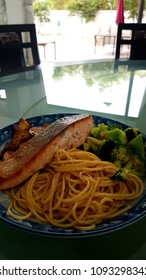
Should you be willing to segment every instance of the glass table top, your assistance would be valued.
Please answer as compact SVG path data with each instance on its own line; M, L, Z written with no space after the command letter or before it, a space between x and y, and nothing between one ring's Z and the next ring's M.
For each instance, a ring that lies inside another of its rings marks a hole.
M93 61L80 61L71 63L49 64L45 63L38 69L6 76L0 76L0 129L18 121L20 117L27 118L48 114L71 113L87 113L112 119L127 124L128 126L137 127L142 133L146 134L146 124L145 120L146 102L146 63L142 62L129 62L117 65L114 60L95 60ZM0 222L0 231L2 238L0 242L0 252L6 258L23 258L27 259L32 258L40 258L40 253L43 259L77 259L123 259L128 258L139 259L146 258L146 254L145 250L146 244L146 238L144 232L146 225L146 217L124 229L101 236L87 238L73 239L57 239L50 237L43 237L29 233ZM66 250L69 245L72 250ZM47 244L49 251L45 249ZM95 249L97 244L98 250Z
M126 65L120 65L118 70L114 70L114 61L108 61L96 61L80 63L73 63L69 65L58 65L56 66L52 64L44 65L41 69L15 74L8 76L0 77L0 128L16 121L21 117L30 117L44 114L66 112L88 112L96 115L100 115L124 122L126 124L138 127L143 133L146 133L144 117L145 100L146 69L136 69L128 70Z

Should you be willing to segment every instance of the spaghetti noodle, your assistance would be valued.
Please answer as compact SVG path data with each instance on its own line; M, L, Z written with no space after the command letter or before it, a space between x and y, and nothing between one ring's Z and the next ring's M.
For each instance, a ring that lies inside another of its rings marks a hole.
M56 153L54 160L43 170L34 174L24 185L18 188L12 188L6 192L12 197L6 214L16 219L23 220L34 217L42 222L49 223L57 227L66 228L74 227L79 230L91 230L95 228L97 224L106 219L114 217L124 212L130 208L130 204L127 202L137 199L143 191L143 183L139 177L131 173L127 173L127 181L123 182L110 180L110 176L117 171L117 167L113 164L106 161L102 161L95 155L89 152L73 149L68 151L60 150Z

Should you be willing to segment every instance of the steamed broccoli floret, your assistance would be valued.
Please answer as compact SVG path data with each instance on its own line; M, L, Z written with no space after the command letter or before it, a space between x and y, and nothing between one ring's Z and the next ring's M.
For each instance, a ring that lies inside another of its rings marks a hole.
M135 138L128 143L128 144L133 150L143 158L141 159L145 159L145 154L144 145L143 138L142 134L138 134Z
M99 152L99 151L106 140L101 140L88 136L85 143L83 145L83 149L87 151L98 152Z
M134 155L133 158L131 158L123 168L121 168L114 173L110 178L112 179L110 180L114 180L123 181L123 182L127 180L127 176L128 172L130 172L140 177L144 177L145 175L145 165L143 159L142 161L138 155Z
M127 140L126 133L122 130L118 128L116 128L114 129L109 131L105 131L103 134L103 138L108 139L106 140L111 140L117 143L121 143L126 144L127 142Z
M145 161L137 152L132 149L130 149L128 145L126 146L118 146L114 148L111 154L111 160L119 169L123 168L127 170L128 170L136 175L141 177L145 176Z
M92 152L99 151L101 147L104 143L106 140L101 140L88 136L87 138L87 142L92 150L94 151Z
M131 128L129 127L125 129L125 132L127 137L127 141L129 142L135 138L138 134L139 132L137 128Z
M116 180L124 182L127 180L127 174L128 170L124 168L122 168L118 170L109 178L112 180Z
M109 123L108 128L109 131L117 128L118 127L114 124L110 124ZM119 129L120 129L120 128L119 127Z
M109 161L113 163L121 170L117 172L116 179L119 174L125 177L126 175L125 169L133 173L140 177L145 175L145 171L146 167L145 163L146 153L146 147L144 146L143 137L141 133L139 132L137 128L129 128L123 129L101 123L97 126L93 128L91 133L91 137L88 137L86 142L84 145L84 149L92 152L96 154L102 160Z
M126 144L127 142L127 140L126 133L122 130L118 128L114 128L112 129L103 123L102 123L96 127L92 129L91 135L96 138L101 139L111 140L118 143L122 143Z
M112 141L108 140L106 141L105 141L98 152L99 153L96 153L98 157L102 160L109 161L111 162L112 161L111 156L113 150L115 146L115 143Z
M107 131L108 130L108 126L103 123L100 124L92 129L91 135L94 135L92 136L99 139L103 139L103 135L104 131Z
M129 150L127 150L127 146L121 145L118 146L118 145L114 147L111 153L111 161L119 168L120 168L124 167L129 160L130 160L132 152Z
M137 154L133 154L133 156L131 156L131 158L127 163L125 166L125 168L129 170L132 173L140 177L144 177L145 175L145 161Z
M83 148L84 151L90 151L90 146L86 141L81 148Z

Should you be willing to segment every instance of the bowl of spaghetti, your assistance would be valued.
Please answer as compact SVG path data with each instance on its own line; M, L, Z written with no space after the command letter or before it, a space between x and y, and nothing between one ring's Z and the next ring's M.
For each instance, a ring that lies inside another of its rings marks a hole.
M123 181L115 180L111 180L112 175L116 173L118 169L112 162L101 160L96 154L80 149L71 149L67 151L63 149L59 149L55 155L52 162L46 165L44 169L40 170L34 174L24 183L21 186L9 189L5 191L0 190L0 219L13 225L25 230L45 235L49 235L63 237L75 237L88 236L102 234L118 230L135 222L144 216L146 212L145 196L145 185L143 180L135 174L128 172L127 176L127 180ZM40 126L43 124L51 123L55 120L67 115L65 114L47 115L35 117L28 120L33 126ZM116 122L112 120L96 116L92 116L96 125L102 123L109 125L126 128L126 125ZM1 147L11 138L12 132L12 126L8 126L2 130Z

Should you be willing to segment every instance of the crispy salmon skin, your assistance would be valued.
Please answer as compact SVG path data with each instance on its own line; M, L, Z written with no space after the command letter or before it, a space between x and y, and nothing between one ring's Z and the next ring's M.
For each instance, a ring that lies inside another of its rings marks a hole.
M22 146L7 160L0 163L0 189L12 188L12 187L16 186L24 181L29 178L32 174L41 169L48 163L52 161L55 153L58 149L62 148L67 150L71 148L77 148L85 142L86 138L90 133L93 126L93 119L91 115L74 115L66 117L59 119L52 123L42 131L26 142L26 144Z

